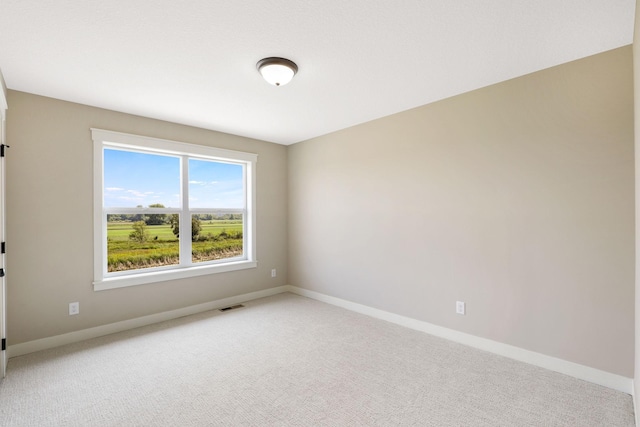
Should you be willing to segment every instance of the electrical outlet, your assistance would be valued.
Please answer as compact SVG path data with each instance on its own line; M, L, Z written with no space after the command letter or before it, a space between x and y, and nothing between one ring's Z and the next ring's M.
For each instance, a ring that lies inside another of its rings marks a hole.
M275 268L271 270L271 277L274 278L277 276L277 273Z
M75 315L79 314L79 302L71 302L73 303L69 303L69 315Z
M456 301L456 313L458 314L465 315L465 302L460 301Z

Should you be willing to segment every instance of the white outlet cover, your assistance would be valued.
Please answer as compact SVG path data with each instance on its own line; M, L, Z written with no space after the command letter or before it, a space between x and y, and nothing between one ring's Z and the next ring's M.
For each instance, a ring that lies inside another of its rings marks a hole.
M464 315L465 313L465 302L459 301L457 301L456 304L456 313Z
M79 314L79 302L75 302L73 303L69 303L69 315L75 315Z

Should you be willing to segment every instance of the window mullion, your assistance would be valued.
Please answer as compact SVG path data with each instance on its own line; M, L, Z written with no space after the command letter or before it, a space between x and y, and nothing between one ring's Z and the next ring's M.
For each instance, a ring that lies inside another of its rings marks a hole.
M181 156L181 193L182 201L180 219L180 236L179 240L180 246L180 265L186 267L192 265L191 246L191 217L189 209L189 172L188 167L189 161L188 156Z
M181 209L175 208L127 208L110 207L102 209L105 214L123 214L127 215L146 214L164 214L181 213Z

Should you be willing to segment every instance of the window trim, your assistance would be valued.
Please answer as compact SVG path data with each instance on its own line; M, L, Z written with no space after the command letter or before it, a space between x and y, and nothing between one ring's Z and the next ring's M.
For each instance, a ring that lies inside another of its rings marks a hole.
M93 287L95 291L118 288L240 270L257 267L256 250L256 172L257 154L242 152L131 134L91 128L94 150L94 275ZM106 147L138 150L160 154L201 157L213 160L240 162L246 164L246 211L244 241L245 258L240 260L234 258L229 261L203 265L173 266L165 269L149 271L139 270L124 275L106 276L106 237L104 197L103 150Z

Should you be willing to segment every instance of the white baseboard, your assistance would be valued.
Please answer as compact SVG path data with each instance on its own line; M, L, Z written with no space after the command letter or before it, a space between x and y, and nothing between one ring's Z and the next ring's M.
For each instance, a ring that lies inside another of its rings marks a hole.
M631 392L632 397L634 412L635 425L640 427L639 421L640 421L638 412L637 407L638 409L637 400L637 396L635 390L635 382L633 379L631 384L632 388L632 394Z
M289 286L281 286L260 291L253 292L178 309L114 323L77 331L18 344L7 346L7 358L15 357L68 344L115 333L186 316L206 311L241 303L289 291Z
M636 405L633 380L625 377L528 350L461 332L429 323L388 312L302 288L287 285L231 297L174 310L150 315L55 336L8 346L7 351L7 358L14 357L127 330L223 307L274 295L285 292L290 292L413 329L456 342L571 376L623 392L631 394Z
M309 290L293 286L288 286L288 290L293 293L337 306L356 312L380 319L476 348L554 371L610 388L629 394L633 394L633 380L629 378L528 350L461 332L422 321L406 317Z

